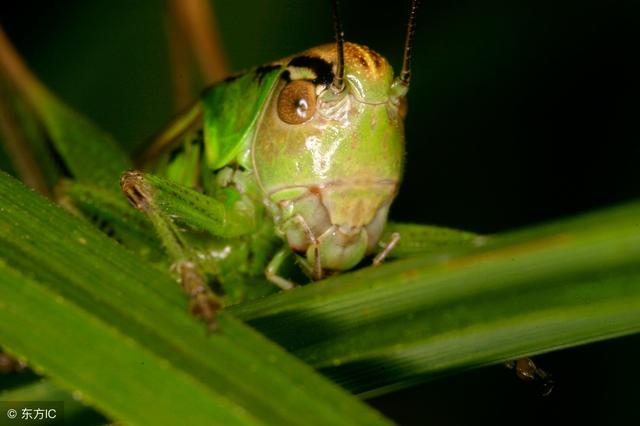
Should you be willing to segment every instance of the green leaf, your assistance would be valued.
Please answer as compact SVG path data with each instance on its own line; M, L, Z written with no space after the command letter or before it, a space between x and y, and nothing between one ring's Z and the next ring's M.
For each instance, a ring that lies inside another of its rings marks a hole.
M337 382L356 393L371 396L409 385L449 371L471 368L632 333L640 330L640 204L634 203L571 219L490 238L485 245L478 248L428 254L350 273L260 300L231 307L232 312Z
M381 416L227 313L219 317L219 331L207 336L203 325L187 314L186 299L173 279L165 272L139 260L132 254L85 223L71 216L5 175L0 175L0 285L0 345L11 353L25 358L36 371L46 374L65 389L80 392L87 403L109 416L128 424L320 424L366 424L387 424Z

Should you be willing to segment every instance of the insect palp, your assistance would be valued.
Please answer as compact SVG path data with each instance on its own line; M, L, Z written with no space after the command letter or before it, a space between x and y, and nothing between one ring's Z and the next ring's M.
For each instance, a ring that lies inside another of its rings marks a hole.
M332 0L332 8L334 24L334 31L337 48L337 67L331 86L334 93L339 93L343 91L345 87L344 76L344 35L340 18L339 9L339 4L338 0Z
M314 254L314 265L312 271L312 275L314 280L318 280L322 279L323 273L320 256L319 246L319 242L312 230L305 220L303 216L298 213L293 219L302 226L305 233L309 239L313 248Z
M288 250L281 249L271 260L265 269L265 275L267 279L285 291L290 290L296 287L294 283L278 274L278 271L281 266L286 258L290 253Z
M385 245L383 250L379 254L374 257L372 264L373 266L377 266L382 263L391 251L397 244L400 239L400 234L394 231L391 235L389 242Z

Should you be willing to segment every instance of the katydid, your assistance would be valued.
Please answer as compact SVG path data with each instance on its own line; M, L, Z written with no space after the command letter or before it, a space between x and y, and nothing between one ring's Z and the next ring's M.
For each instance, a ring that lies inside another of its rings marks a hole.
M409 87L411 52L417 1L411 1L402 71L396 78L386 59L365 46L344 42L337 3L333 2L336 43L319 46L232 77L205 90L197 103L173 121L144 152L141 165L145 172L129 171L121 177L122 190L134 206L148 215L173 261L185 290L192 298L192 310L210 322L222 302L209 291L203 275L213 273L221 284L240 269L253 274L264 272L269 280L283 289L291 289L294 283L278 274L285 259L293 253L306 274L316 281L331 274L351 269L376 250L386 223L389 207L397 192L403 171L405 98ZM178 225L212 235L219 245L205 252L192 246L190 232L183 232ZM379 264L400 238L395 233L373 262Z
M292 289L293 283L278 274L284 259L293 252L297 261L312 279L351 269L375 251L387 221L388 210L396 194L402 175L404 151L404 125L417 1L411 1L401 73L396 78L387 60L366 46L344 42L337 2L333 2L336 43L316 47L230 78L204 91L200 100L166 128L143 154L142 163L154 176L135 171L124 173L121 182L122 189L133 205L148 215L175 263L184 290L190 295L192 312L214 327L216 311L224 304L207 286L203 273L214 273L224 286L230 269L250 265L247 271L255 274L265 270L266 277L284 290ZM173 220L218 237L222 245L206 254L194 250ZM540 381L548 394L553 388L553 380L528 357L508 363L522 379ZM399 239L399 233L394 233L372 262L379 265ZM244 254L239 260L234 252Z
M398 189L403 167L405 99L410 79L411 50L417 1L411 3L402 71L395 79L388 61L366 47L344 42L335 1L336 44L320 46L233 77L204 91L200 100L176 119L146 149L140 165L148 172L130 171L123 174L120 185L132 204L146 215L160 237L186 292L190 295L192 311L214 327L216 311L229 300L238 301L243 295L233 294L249 276L252 284L263 272L270 281L287 290L294 284L280 274L284 262L293 256L312 279L351 269L382 246L373 263L378 264L387 256L400 236L395 232L387 243L379 243L389 207ZM66 138L68 134L57 135L60 157L80 179L62 182L56 189L58 202L79 214L94 213L127 247L144 246L147 253L156 247L147 234L145 218L123 205L124 201L100 184L112 174L108 173L83 181L97 162L109 164L117 172L126 169L119 152L104 135L85 139L100 143L103 156L87 162ZM42 98L50 102L50 95L11 54L0 58L2 67L27 96L36 110ZM507 363L525 380L541 380L549 393L554 381L527 357ZM461 247L475 240L471 234L450 230ZM221 286L226 296L220 297L210 290L209 277L215 276L214 286ZM22 364L4 356L5 369L22 369ZM7 52L8 43L0 30L0 43ZM80 136L91 134L85 121ZM418 241L433 240L428 231ZM408 225L409 235L417 228ZM101 161L107 151L109 161Z

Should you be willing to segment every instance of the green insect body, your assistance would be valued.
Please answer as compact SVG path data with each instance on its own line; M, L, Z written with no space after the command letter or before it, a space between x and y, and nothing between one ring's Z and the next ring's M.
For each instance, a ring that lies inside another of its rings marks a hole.
M353 268L377 248L386 220L389 207L396 193L402 174L404 150L403 105L406 88L399 79L394 79L392 69L384 58L364 46L346 43L344 47L344 90L337 92L332 87L338 65L336 45L324 45L232 78L205 91L197 104L173 122L148 149L143 157L146 170L176 183L197 189L227 205L235 212L245 211L248 219L243 226L223 225L217 234L218 251L209 250L208 260L215 259L216 269L235 269L244 262L232 257L237 249L254 262L244 270L253 273L264 270L272 256L281 257L293 250L307 273L316 279L328 274ZM267 269L268 278L282 284L274 268ZM285 250L278 253L278 245Z

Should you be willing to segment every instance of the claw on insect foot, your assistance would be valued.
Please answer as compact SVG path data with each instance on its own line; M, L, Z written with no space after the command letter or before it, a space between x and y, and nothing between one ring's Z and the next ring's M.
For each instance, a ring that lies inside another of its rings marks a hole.
M151 192L148 186L145 182L143 174L135 170L129 171L122 174L120 181L121 190L134 208L143 211L147 210L151 201Z
M24 362L5 353L0 351L0 374L18 373L24 371L27 367Z
M531 358L526 357L505 362L506 368L515 369L517 377L524 381L533 382L539 381L542 385L543 388L542 395L547 396L551 393L555 385L555 381L550 374L537 366Z
M175 266L179 273L180 277L180 282L186 294L190 297L189 308L190 313L206 323L210 331L215 331L217 328L217 313L221 310L223 306L221 301L206 284L203 276L192 262L185 261L179 263Z
M205 322L209 331L214 331L218 329L217 314L222 308L222 306L217 298L211 294L201 293L192 297L189 304L189 310L191 314Z

